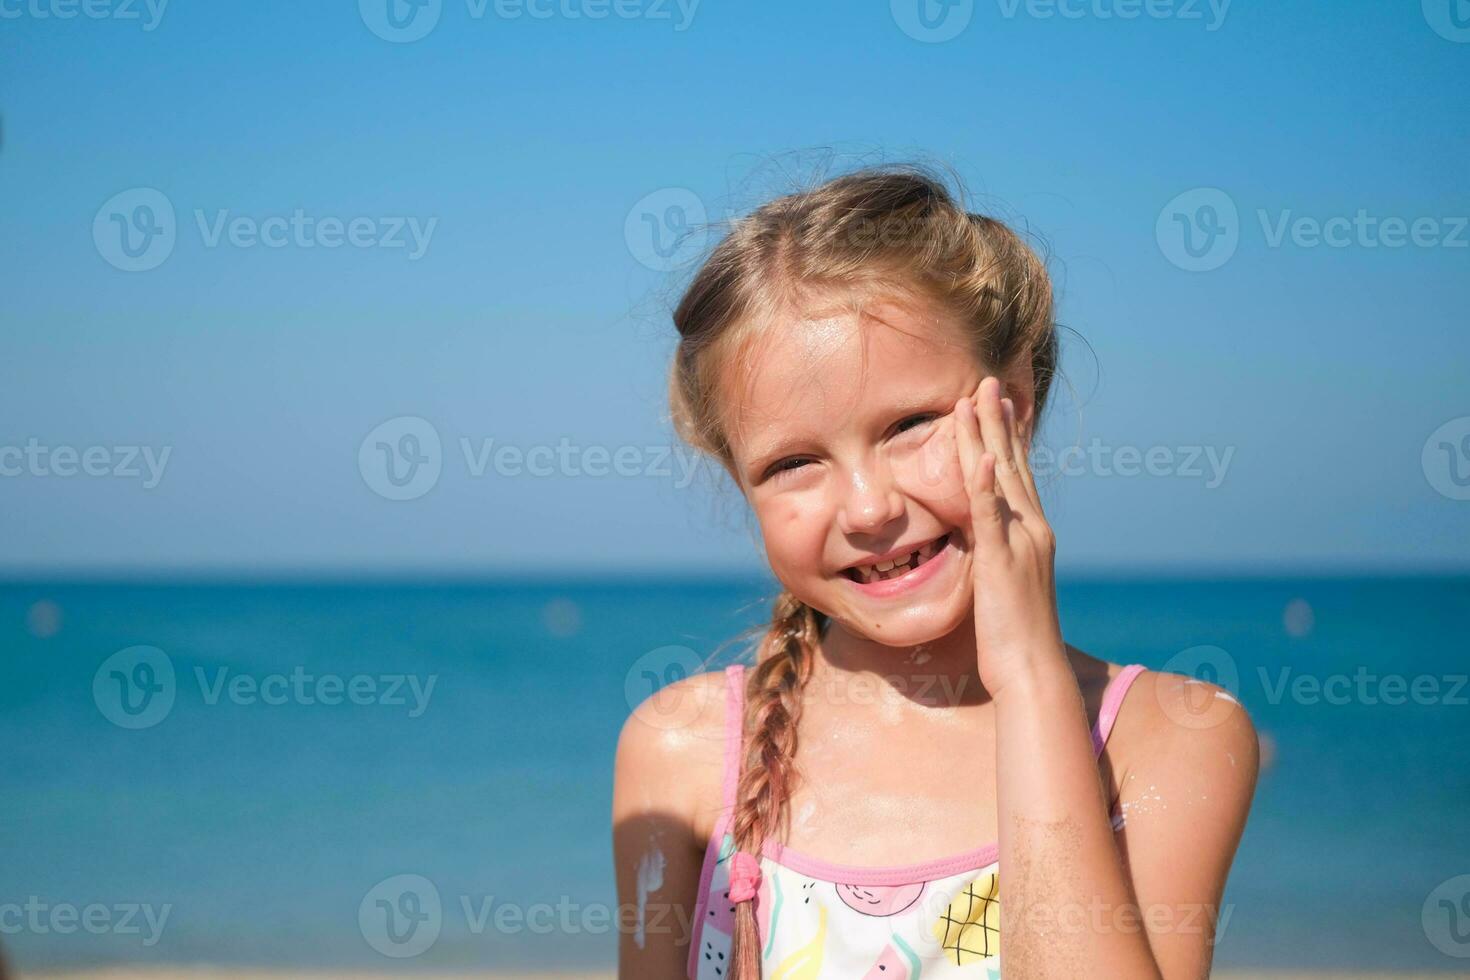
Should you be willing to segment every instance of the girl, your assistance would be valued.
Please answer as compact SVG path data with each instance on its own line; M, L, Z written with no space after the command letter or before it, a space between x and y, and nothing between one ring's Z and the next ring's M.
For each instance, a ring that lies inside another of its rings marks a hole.
M963 210L941 180L920 167L866 169L767 204L735 225L697 273L673 316L681 337L670 379L673 417L682 438L721 461L755 512L771 569L784 587L753 663L690 676L649 698L625 722L616 752L614 858L623 924L619 954L622 980L937 978L1028 978L1205 978L1209 971L1222 891L1255 788L1258 743L1249 719L1229 695L1199 682L1098 660L1062 640L1056 606L1052 536L1027 459L1059 358L1050 284L1040 259L1001 222Z

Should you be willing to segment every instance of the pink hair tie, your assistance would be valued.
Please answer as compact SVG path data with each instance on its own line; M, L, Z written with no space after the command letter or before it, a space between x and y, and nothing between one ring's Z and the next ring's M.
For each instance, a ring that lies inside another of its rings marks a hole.
M747 851L739 850L732 855L731 862L729 899L736 904L756 897L762 874L758 860Z

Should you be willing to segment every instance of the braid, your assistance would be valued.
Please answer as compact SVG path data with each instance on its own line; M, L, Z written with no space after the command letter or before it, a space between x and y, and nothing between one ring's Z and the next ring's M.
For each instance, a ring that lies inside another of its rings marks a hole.
M751 735L745 740L732 825L735 848L759 856L764 841L786 822L788 802L795 785L795 759L802 690L808 678L827 617L799 600L788 590L778 595L769 628L747 682L743 726ZM731 980L757 980L760 976L759 934L752 901L737 903L732 944Z

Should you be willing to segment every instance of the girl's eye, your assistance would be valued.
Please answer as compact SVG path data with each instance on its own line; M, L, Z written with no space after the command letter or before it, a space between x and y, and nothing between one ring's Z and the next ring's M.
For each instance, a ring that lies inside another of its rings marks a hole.
M788 474L806 465L810 461L804 458L794 457L779 461L771 466L766 473L767 478L778 477Z
M896 427L898 432L902 433L921 426L933 420L938 416L934 413L924 413L926 414L917 415L906 418L900 422Z
M773 463L762 476L762 480L789 476L809 464L811 460L805 457L790 457ZM937 413L929 412L906 417L895 425L895 435L918 429L939 417Z

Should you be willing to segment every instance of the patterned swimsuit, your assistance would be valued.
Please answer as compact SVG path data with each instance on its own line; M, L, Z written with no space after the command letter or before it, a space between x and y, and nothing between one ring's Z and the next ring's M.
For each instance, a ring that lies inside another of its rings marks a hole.
M755 903L761 946L762 976L773 980L929 980L1000 977L999 933L1000 923L998 844L923 863L889 867L862 867L835 864L807 857L768 839L760 857L762 879ZM727 976L735 907L728 901L729 859L735 846L728 828L734 804L742 735L744 667L738 664L724 668L728 686L722 810L705 851L688 966L689 980L719 980ZM1130 664L1108 683L1092 734L1095 752L1100 755L1129 687L1144 667ZM1114 811L1114 827L1121 827L1121 816Z

